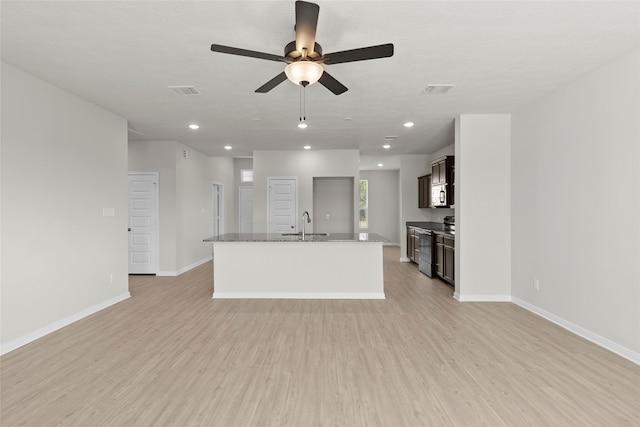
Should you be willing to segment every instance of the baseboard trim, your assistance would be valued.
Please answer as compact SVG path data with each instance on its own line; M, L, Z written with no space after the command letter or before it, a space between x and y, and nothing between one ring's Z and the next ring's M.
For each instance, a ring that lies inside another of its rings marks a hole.
M577 335L602 347L640 366L640 353L634 351L609 340L580 326L560 317L541 308L515 297L511 297L511 301L515 304L531 312L552 322Z
M213 259L211 255L210 257L205 258L187 266L180 269L176 271L159 271L155 276L173 277L178 276L190 270L210 261Z
M384 292L380 293L285 293L244 293L222 292L214 292L212 298L215 299L385 299L385 295Z
M128 291L117 296L97 304L79 312L59 320L22 336L3 345L0 350L0 354L3 355L32 342L42 337L102 310L110 306L114 305L131 297L130 293Z
M400 257L400 262L402 262L407 263L411 261L410 258L406 257Z
M181 269L177 270L176 275L180 275L190 270L199 266L212 260L212 256L209 256L205 258L187 266Z
M494 295L467 295L469 294L462 295L455 291L453 297L460 302L511 302L511 296L507 295L498 294Z
M400 246L400 244L396 242L386 242L382 244L384 245L382 246Z

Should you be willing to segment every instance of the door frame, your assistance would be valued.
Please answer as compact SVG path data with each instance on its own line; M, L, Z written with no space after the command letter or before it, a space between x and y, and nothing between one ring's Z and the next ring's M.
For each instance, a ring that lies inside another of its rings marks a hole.
M159 209L159 185L160 185L158 172L128 172L128 182L129 180L129 176L144 175L150 175L154 177L155 183L155 227L154 231L156 238L156 244L154 250L153 256L155 257L155 270L157 270L153 274L157 275L160 270L159 261L160 260L159 255L160 240L159 225L160 210ZM129 214L129 208L131 200L130 197L130 190L128 190L128 208L127 212L128 220L128 229L131 225ZM128 249L129 252L129 246Z
M211 205L212 209L212 231L213 231L214 199L214 187L218 187L218 191L220 196L218 206L219 216L219 220L218 235L224 234L224 228L225 230L224 221L225 217L224 202L224 183L216 181L212 181L211 193L212 197Z
M267 179L266 205L267 207L267 233L269 233L271 229L270 202L271 180L293 180L295 183L295 212L294 217L295 219L294 230L298 230L298 176L268 176Z

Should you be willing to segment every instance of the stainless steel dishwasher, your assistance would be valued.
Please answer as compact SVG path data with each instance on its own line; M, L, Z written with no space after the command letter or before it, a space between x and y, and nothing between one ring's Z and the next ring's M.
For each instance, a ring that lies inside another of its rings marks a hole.
M419 271L430 277L433 277L433 234L432 230L427 230L423 229L418 231L419 233L419 261L418 263Z

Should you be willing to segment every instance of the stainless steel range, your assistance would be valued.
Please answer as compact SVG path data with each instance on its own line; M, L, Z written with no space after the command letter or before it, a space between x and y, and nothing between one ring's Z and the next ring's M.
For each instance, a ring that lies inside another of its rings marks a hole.
M445 216L443 220L444 226L444 231L453 234L455 234L455 216Z

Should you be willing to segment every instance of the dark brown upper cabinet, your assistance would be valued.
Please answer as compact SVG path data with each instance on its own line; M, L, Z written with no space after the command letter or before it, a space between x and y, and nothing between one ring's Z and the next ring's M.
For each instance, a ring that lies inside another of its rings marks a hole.
M454 192L455 186L454 180L455 176L455 160L454 156L444 156L432 162L431 187L431 203L433 207L448 207L455 204Z
M431 198L431 175L425 175L418 178L418 192L419 190L418 199L418 208L428 208L432 207Z

